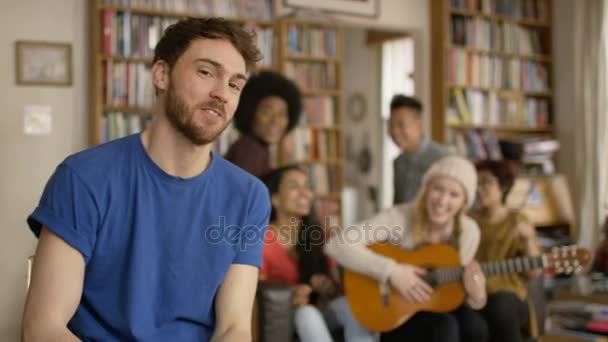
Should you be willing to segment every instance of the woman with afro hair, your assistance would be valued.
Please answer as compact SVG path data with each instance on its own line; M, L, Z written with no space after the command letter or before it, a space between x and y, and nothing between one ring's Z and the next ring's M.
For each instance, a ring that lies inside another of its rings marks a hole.
M232 144L225 156L226 159L257 177L261 178L271 170L270 153L270 147L279 143L283 137L297 125L302 110L301 95L299 89L293 82L276 72L264 71L251 76L241 94L239 104L234 116L234 123L240 134L239 139Z

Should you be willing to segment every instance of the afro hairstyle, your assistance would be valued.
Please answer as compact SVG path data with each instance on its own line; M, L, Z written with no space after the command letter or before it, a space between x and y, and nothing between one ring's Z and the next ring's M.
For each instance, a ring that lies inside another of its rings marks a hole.
M255 115L259 102L264 99L271 96L277 96L286 101L288 108L288 123L286 133L292 130L298 124L302 109L302 105L301 94L296 84L282 75L278 73L270 71L262 71L251 76L242 91L237 109L234 115L234 123L236 128L242 133L247 134L251 133Z

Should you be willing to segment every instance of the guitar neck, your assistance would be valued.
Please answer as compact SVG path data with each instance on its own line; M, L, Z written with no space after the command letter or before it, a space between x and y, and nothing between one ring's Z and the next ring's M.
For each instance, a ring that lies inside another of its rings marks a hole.
M545 267L545 263L542 254L541 256L531 257L519 257L510 259L481 263L480 266L483 273L488 277L511 273L517 273L530 271L536 269ZM448 268L436 269L428 275L427 281L433 284L438 285L448 283L461 281L464 268L462 267L452 267Z
M531 257L520 257L498 261L486 262L480 265L484 274L489 277L510 273L516 273L525 272L545 267L542 255L541 256Z

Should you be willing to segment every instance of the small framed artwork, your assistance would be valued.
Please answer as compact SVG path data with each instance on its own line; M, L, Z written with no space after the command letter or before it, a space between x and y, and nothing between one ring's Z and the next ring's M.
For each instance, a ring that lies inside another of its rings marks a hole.
M287 7L294 8L313 8L333 13L369 17L377 17L379 14L379 0L283 0L283 4Z
M37 42L31 41L16 41L16 83L19 85L39 85L62 86L70 86L72 83L72 56L71 45L66 43Z

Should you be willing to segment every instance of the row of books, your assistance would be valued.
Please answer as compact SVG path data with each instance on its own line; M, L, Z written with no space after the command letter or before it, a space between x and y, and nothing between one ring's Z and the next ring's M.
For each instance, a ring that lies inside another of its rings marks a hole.
M303 98L303 112L300 118L300 125L321 126L326 127L335 125L337 121L335 117L335 98L328 96L311 96Z
M275 35L273 28L263 28L258 26L254 23L246 23L245 28L251 32L254 32L256 37L256 44L258 48L262 54L263 58L258 64L265 67L271 67L274 62L274 48L273 44Z
M461 130L459 129L450 129L448 132L448 143L453 146L457 154L461 155L472 160L484 160L488 159L495 160L501 160L503 157L496 135L490 130L480 129L482 130L472 129Z
M455 9L462 9L475 11L490 15L498 15L524 19L531 19L541 21L547 21L549 12L546 0L450 0L450 6Z
M285 65L285 75L289 78L295 81L301 90L310 89L333 89L337 86L335 65L332 63L299 63L287 62Z
M151 58L154 53L154 48L167 27L176 22L178 18L140 15L133 14L129 11L115 11L107 7L103 12L101 20L102 22L102 53L107 56L113 56L118 55L123 56L146 57Z
M339 155L339 137L336 131L332 130L326 130L312 129L305 127L297 127L283 139L282 145L283 159L286 162L293 163L301 161L320 160L320 161L337 160Z
M450 94L449 105L446 113L448 124L461 124L490 125L494 126L499 125L521 126L537 128L542 128L546 127L550 124L549 101L545 98L540 98L530 97L523 99L499 97L495 92L486 92L475 90L464 90L460 88L454 88Z
M109 106L124 106L144 108L149 108L153 106L155 99L154 89L149 65L138 63L115 62L109 61L104 64L105 78L104 88L105 98L105 104Z
M540 157L552 158L559 149L560 145L559 141L550 138L536 137L529 137L527 138L521 138L501 139L500 142L501 149L505 158L511 160L525 161L527 158Z
M458 49L451 49L447 56L447 76L448 82L452 85L456 85L491 88L516 89L520 89L532 92L543 92L549 90L549 75L547 65L544 63L528 60L511 59L470 53L464 50Z
M336 30L332 28L311 28L296 24L290 24L288 28L287 37L287 48L291 55L302 55L318 57L332 57L336 56Z
M153 113L128 113L112 111L105 114L101 119L101 138L102 142L106 142L140 132L150 125L153 117ZM214 152L220 155L224 155L228 150L232 143L238 139L239 133L231 123L222 133L214 143L213 148Z
M497 160L505 159L515 161L520 165L522 174L553 174L556 170L552 159L560 146L558 141L550 138L536 137L521 137L503 138L499 139L493 131L488 129L450 129L448 132L448 142L455 150L455 152L472 160L484 160L488 159Z
M134 113L112 112L107 112L101 119L101 138L102 142L105 142L120 138L132 134L140 132L150 124L152 120L152 114L148 113Z
M339 192L341 188L339 183L340 165L323 164L317 163L313 163L304 165L308 171L311 188L316 195L326 195L335 194Z
M507 22L497 22L477 17L472 18L461 15L452 15L450 31L450 41L452 44L469 48L492 51L498 51L506 53L525 54L541 54L545 53L541 39L540 32L536 29L531 29Z
M187 13L193 15L210 16L237 17L254 18L260 20L272 20L274 17L274 0L104 0L105 5L123 6L132 8L149 9L182 13Z
M123 11L116 11L109 8L103 9L102 20L102 53L106 56L127 56L147 58L153 57L155 47L162 34L166 28L178 20L172 17L149 16L134 14L127 10ZM245 28L256 34L256 42L264 57L261 64L269 67L273 62L273 50L274 32L272 28L266 28L260 27L254 23L246 23Z

